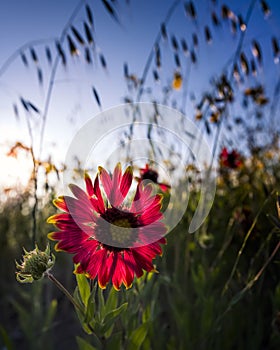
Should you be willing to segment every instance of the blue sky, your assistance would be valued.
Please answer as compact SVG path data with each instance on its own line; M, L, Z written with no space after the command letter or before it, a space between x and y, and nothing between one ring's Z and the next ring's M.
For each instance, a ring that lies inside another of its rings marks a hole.
M116 23L106 11L101 1L88 1L93 13L95 26L95 39L99 50L106 58L108 69L104 71L97 60L91 67L86 66L82 58L68 57L68 64L66 69L60 65L57 71L47 121L44 148L44 156L51 154L56 159L62 159L75 132L88 120L100 111L91 91L93 85L98 92L104 109L118 105L128 93L123 75L123 63L128 62L129 72L140 77L162 22L170 6L173 2L169 0L154 0L148 1L132 0L128 3L120 0L113 2L121 24ZM0 77L0 129L1 145L7 147L17 140L29 143L25 114L20 105L19 98L23 97L36 105L39 109L43 109L50 71L44 54L45 44L49 44L54 55L53 39L59 37L64 26L79 1L75 0L46 1L26 0L0 1L0 30L1 34L0 66L21 46L33 40L43 40L43 44L34 46L39 58L39 65L43 72L43 86L39 86L37 77L36 66L31 62L29 48L25 51L30 66L26 68L19 57L10 64ZM188 77L186 113L192 118L193 110L190 95L193 91L198 96L210 86L209 78L221 69L232 56L238 42L238 35L234 36L230 33L229 24L225 23L214 32L209 13L214 10L220 14L220 1L215 5L209 0L195 1L198 17L195 23L185 16L182 0L178 5L167 27L169 37L174 34L179 41L182 37L190 44L193 32L199 36L199 46L197 50L198 64L192 67ZM279 68L273 64L271 45L271 36L275 35L279 40L280 26L280 5L278 0L267 0L273 14L265 21L257 0L244 42L244 51L249 54L252 37L256 38L262 46L264 58L263 72L259 72L258 80L274 85L279 76ZM160 44L163 65L159 73L162 79L160 84L154 84L151 72L156 67L153 62L147 81L153 88L152 95L144 94L142 100L150 100L159 96L164 85L170 85L175 67L170 42ZM241 13L245 14L251 1L225 1L236 14ZM207 45L203 37L203 29L206 24L212 29L214 39L212 45ZM81 31L86 11L82 7L72 24ZM177 101L179 109L182 98L182 91L171 93L171 100ZM20 113L20 121L15 120L12 107L15 102L18 106ZM40 123L40 116L33 115L32 126L36 129ZM188 69L189 59L182 58L182 72Z

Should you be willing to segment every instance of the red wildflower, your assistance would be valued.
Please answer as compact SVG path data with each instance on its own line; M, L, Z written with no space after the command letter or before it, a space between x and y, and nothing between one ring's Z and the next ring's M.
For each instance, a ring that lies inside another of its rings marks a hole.
M220 162L221 166L226 167L233 169L235 169L241 167L242 163L241 155L237 152L238 151L233 150L230 152L228 151L226 147L224 147L221 152L220 155Z
M158 182L158 172L150 168L148 164L146 164L145 168L140 168L140 178L138 178L136 179L140 182L144 180L151 180L152 182L157 184L163 192L166 192L170 190L170 186L167 184Z
M141 183L138 184L135 195L129 208L124 203L133 180L132 168L128 167L122 175L121 165L117 164L112 175L100 167L99 172L93 184L89 176L85 174L86 192L74 184L69 187L76 198L66 196L60 197L54 201L55 206L65 212L54 215L47 220L55 225L59 230L49 234L49 238L58 242L55 247L57 251L61 250L74 254L73 261L77 265L75 273L84 273L91 279L97 278L100 287L104 288L111 279L115 289L119 290L122 283L129 289L135 276L140 277L144 271L155 271L152 261L157 255L161 255L162 251L160 245L166 243L164 236L166 232L166 228L160 220L163 216L160 211L162 197L158 195L153 196L151 186L145 186ZM100 179L104 190L104 199L99 184Z

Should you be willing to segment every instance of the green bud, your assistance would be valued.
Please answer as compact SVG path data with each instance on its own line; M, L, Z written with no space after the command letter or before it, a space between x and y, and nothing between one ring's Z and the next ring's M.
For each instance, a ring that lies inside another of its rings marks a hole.
M29 252L27 252L23 247L24 253L23 258L21 264L16 261L16 267L18 271L16 273L16 278L18 282L23 283L31 283L35 280L38 280L43 277L44 273L52 268L55 262L55 256L50 253L50 248L49 243L44 251L40 251L37 245L35 245L35 249Z

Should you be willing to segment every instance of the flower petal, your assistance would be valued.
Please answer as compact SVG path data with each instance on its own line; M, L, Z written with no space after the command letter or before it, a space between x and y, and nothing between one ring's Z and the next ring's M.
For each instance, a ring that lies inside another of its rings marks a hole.
M133 177L133 171L131 166L128 166L123 175L120 184L120 193L121 193L123 198L125 198L131 186Z
M112 278L112 282L114 287L116 290L120 290L120 287L122 283L127 284L126 281L126 270L124 262L123 257L121 254L117 254L117 258L116 265Z
M87 265L87 270L88 276L92 279L94 279L98 274L101 266L106 255L106 250L104 249L99 249L93 254L92 255L88 267Z
M68 212L67 206L65 202L64 196L62 196L58 197L59 198L53 200L53 204L59 209L65 212Z
M87 196L85 192L78 186L74 184L70 184L69 187L71 191L77 199L84 200L82 199L87 200Z
M110 202L112 187L112 181L110 176L106 170L102 167L101 166L97 169L99 169L99 172L100 180L102 184L107 197L109 200Z
M86 189L89 196L92 197L94 194L94 189L91 178L90 177L86 172L84 176L86 184Z

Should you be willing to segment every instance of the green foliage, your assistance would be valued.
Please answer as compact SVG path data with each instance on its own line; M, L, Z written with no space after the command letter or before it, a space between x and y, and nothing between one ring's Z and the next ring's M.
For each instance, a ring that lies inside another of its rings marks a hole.
M10 301L12 306L18 315L20 327L23 332L25 339L28 343L29 349L38 349L43 343L45 349L52 349L52 340L49 335L57 310L57 300L53 299L44 307L42 307L44 298L44 288L43 281L37 281L36 283L31 285L29 292L20 291L21 302L12 297Z
M7 333L5 329L1 324L0 327L0 340L2 340L3 344L7 350L13 350L14 348L12 341ZM1 342L0 344L1 346Z
M76 337L77 342L79 349L80 350L95 350L98 349L87 342L87 341L80 337Z
M112 286L105 298L104 291L95 285L91 286L87 278L83 275L76 274L77 284L74 294L74 298L80 307L79 309L75 308L85 333L92 335L94 344L99 350L106 342L110 342L109 349L112 345L121 341L120 333L113 334L115 325L120 316L126 311L128 304L127 302L122 302L118 305L118 294ZM80 308L85 311L82 314Z
M104 290L100 289L95 281L91 281L81 274L76 275L76 288L74 292L74 299L78 306L76 312L85 333L79 333L79 326L74 323L74 331L72 335L72 343L80 349L183 349L187 348L194 349L257 349L265 346L277 350L280 342L279 321L280 300L279 273L279 252L275 250L279 241L278 213L275 204L280 174L277 169L278 163L268 168L265 154L258 154L239 170L221 172L217 181L217 191L215 201L209 216L198 232L192 235L187 233L199 196L194 185L190 194L189 207L180 223L168 237L168 243L164 248L163 257L155 261L159 274L145 273L141 278L135 279L132 289L117 291L111 286ZM71 314L72 308L53 298L47 282L41 281L18 292L8 279L9 298L13 311L17 318L16 328L22 333L21 339L28 349L36 349L42 341L46 349L51 348L57 336L55 329L55 320L59 319L62 324L65 314ZM1 341L9 349L14 349L17 345L10 327L1 321ZM58 258L55 268L58 275L65 274L65 270L72 271L65 264L65 260ZM9 216L9 206L16 204L8 201L3 210L7 216L0 218L1 226ZM12 240L7 240L6 247L13 248ZM55 311L66 307L61 315ZM2 260L6 254L3 246ZM11 215L17 217L15 210ZM21 222L23 232L24 224Z

